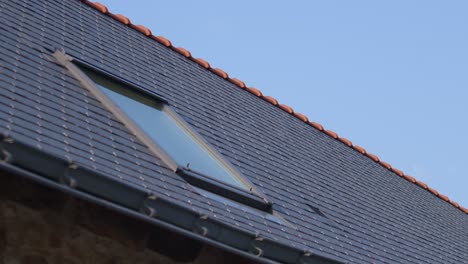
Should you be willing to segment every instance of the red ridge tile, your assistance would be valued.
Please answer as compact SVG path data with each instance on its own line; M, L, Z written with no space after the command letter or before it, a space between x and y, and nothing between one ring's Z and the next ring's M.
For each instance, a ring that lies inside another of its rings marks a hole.
M234 84L242 88L245 88L246 87L244 82L236 78L229 78L229 81Z
M120 14L111 14L109 13L110 16L121 23L126 24L124 25L129 25L131 23L130 20L126 17Z
M261 97L262 95L262 94L258 89L251 87L247 87L246 90L251 93L257 96L257 97Z
M187 50L181 47L177 47L175 48L174 49L174 50L186 57L189 58L191 57L191 53Z
M384 167L390 170L392 168L391 165L381 160L379 160L379 163Z
M300 113L296 112L295 111L293 115L297 118L304 122L308 122L308 118L304 115Z
M424 183L420 181L416 181L416 184L424 189L428 189L428 188L427 184Z
M279 104L278 107L287 112L290 114L292 114L294 112L292 108L284 104Z
M438 197L439 195L439 199L440 198L445 201L448 202L449 202L449 198L446 196L439 193Z
M468 214L468 209L461 206L460 205L460 210L467 214Z
M193 60L198 64L205 68L209 69L210 68L210 64L206 61L200 58L194 58Z
M227 72L226 74L223 70L222 70L218 68L214 68L216 69L211 69L212 72L225 79L228 78Z
M333 138L337 139L338 137L338 135L334 132L330 130L324 130L324 133Z
M450 202L454 207L459 208L460 208L460 205L454 201L450 201Z
M274 98L270 96L263 96L262 98L266 101L274 105L278 105L278 101Z
M340 137L337 139L346 145L350 147L353 145L351 141L343 137Z
M147 36L151 36L152 34L150 30L144 26L140 25L134 25L132 24L129 26L144 34Z
M401 177L404 175L403 172L395 168L390 169L395 173Z
M430 192L436 196L438 196L439 193L434 189L429 187L428 190Z
M354 144L353 148L362 154L365 154L366 152L367 151L363 148L359 146L355 145Z
M370 158L376 162L379 162L379 158L375 155L367 152L366 155Z
M310 125L320 131L323 131L324 130L323 126L315 122L309 122L309 126Z
M94 2L86 1L85 3L90 6L99 11L102 13L107 14L108 12L108 10L106 6L98 2Z
M172 43L167 39L162 36L152 36L150 37L163 45L167 47L171 47L172 45Z
M404 174L406 175L403 175L404 178L409 181L413 183L416 183L416 180L411 176Z

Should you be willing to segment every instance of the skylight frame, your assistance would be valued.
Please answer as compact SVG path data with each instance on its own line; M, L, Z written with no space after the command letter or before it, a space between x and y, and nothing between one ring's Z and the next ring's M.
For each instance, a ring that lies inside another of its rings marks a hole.
M271 213L271 203L266 199L260 193L250 181L241 175L242 174L200 135L181 117L172 109L168 101L161 96L140 86L114 75L95 66L65 54L63 51L55 51L53 55L57 59L83 84L86 89L102 102L105 107L117 117L130 131L135 137L148 147L150 151L162 160L165 165L195 187L193 190L196 192L199 188L220 196L224 199L228 199ZM189 169L180 165L168 154L141 128L109 98L98 88L96 83L82 70L84 69L104 78L109 78L110 82L121 84L121 86L130 88L132 92L149 99L153 100L162 105L162 110L179 125L204 149L217 160L227 172L246 186L246 190L204 174Z

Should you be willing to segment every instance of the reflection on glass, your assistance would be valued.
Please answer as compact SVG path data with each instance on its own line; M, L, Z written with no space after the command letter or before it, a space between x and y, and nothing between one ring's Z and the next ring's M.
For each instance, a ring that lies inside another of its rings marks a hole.
M106 96L110 99L125 113L163 149L168 155L174 159L179 166L188 167L192 170L196 171L223 182L244 189L248 188L238 180L238 179L229 173L225 167L204 148L180 125L170 116L162 110L161 105L148 99L115 86L115 84L109 82L103 81L101 85L97 85Z

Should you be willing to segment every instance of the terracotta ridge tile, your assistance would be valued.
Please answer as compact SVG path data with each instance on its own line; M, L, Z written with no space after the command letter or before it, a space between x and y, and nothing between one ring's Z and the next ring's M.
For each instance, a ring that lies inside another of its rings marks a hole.
M338 140L344 144L350 147L354 146L353 145L351 141L343 137L338 137Z
M104 5L98 2L84 1L82 1L86 4L101 12L102 13L107 14L109 12L107 7Z
M459 208L460 208L460 205L454 201L451 200L450 202L454 207Z
M122 23L126 25L132 24L131 23L131 22L128 18L123 15L119 14L113 14L109 13L110 16L121 23Z
M261 97L262 95L262 94L258 89L251 87L247 87L246 90L251 93L257 96L257 97Z
M448 197L439 193L438 196L438 197L447 202L449 202L450 201Z
M465 213L468 214L468 209L461 206L458 208Z
M365 154L370 158L376 162L379 162L379 158L375 155L368 152Z
M151 30L150 30L144 26L140 25L138 25L130 24L130 27L133 28L147 36L151 36L152 35Z
M174 48L169 40L161 36L156 36L152 35L151 30L141 25L135 25L131 23L130 19L120 14L111 14L106 6L98 2L93 2L86 0L80 0L82 2L98 11L111 17L122 24L127 25L149 37L161 44L172 49L195 62L205 68L210 70L222 78L231 82L253 94L291 114L302 121L307 123L316 129L336 139L360 152L376 162L379 162L382 166L396 174L403 177L407 180L420 186L437 196L444 201L449 202L455 207L468 215L468 210L455 202L449 200L447 196L439 194L436 190L430 188L424 183L417 181L412 177L404 174L399 170L395 169L389 164L381 160L376 156L367 152L364 148L354 145L348 140L344 138L340 138L335 132L328 130L324 130L323 126L315 122L310 122L307 117L299 113L295 113L291 107L283 104L279 104L277 100L269 96L263 96L261 91L252 87L246 87L245 83L235 78L229 78L228 74L219 68L213 69L208 62L200 58L193 58L188 50L181 48Z
M236 78L229 78L228 80L232 83L240 87L241 88L245 88L246 86L244 82Z
M407 180L413 183L416 183L416 181L412 176L405 174L402 176Z
M192 57L190 52L187 50L181 47L178 47L174 48L174 50L186 57L189 58L191 58Z
M210 69L211 68L209 63L206 61L200 58L193 58L193 62L194 61L201 66L207 69Z
M435 195L436 196L438 196L439 192L438 194L438 191L432 188L428 187L428 191Z
M262 98L266 101L273 105L276 105L274 106L278 105L278 101L274 98L270 96L263 96Z
M330 130L324 130L323 132L329 136L336 139L338 138L338 135L334 132Z
M367 151L363 148L357 145L353 145L353 148L362 154L365 154L366 152Z
M416 181L416 184L422 188L424 189L428 189L428 188L427 184L424 183L420 181Z
M403 172L395 168L390 169L396 174L401 177L404 175Z
M228 78L228 74L222 70L218 68L214 68L214 70L212 67L211 71L224 79Z
M314 122L309 122L309 126L310 125L320 131L323 131L324 129L322 125L318 123Z
M278 107L283 110L289 113L289 114L293 114L294 112L292 108L284 104L279 104Z
M304 115L300 113L296 112L294 112L293 115L297 118L306 123L308 122L308 118Z
M151 38L155 40L161 44L167 47L172 47L172 43L169 40L162 36L151 36Z
M389 170L392 168L391 165L381 160L379 160L379 162L381 165Z

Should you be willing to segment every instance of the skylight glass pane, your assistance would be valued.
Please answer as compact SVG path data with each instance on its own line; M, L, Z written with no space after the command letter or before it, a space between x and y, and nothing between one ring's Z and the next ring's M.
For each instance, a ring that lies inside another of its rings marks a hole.
M235 176L228 172L226 168L203 147L180 125L170 116L162 110L159 104L138 96L122 89L110 89L97 84L103 93L110 99L125 113L163 149L170 157L174 159L179 166L188 167L192 170L226 183L244 189L248 188L238 180Z

